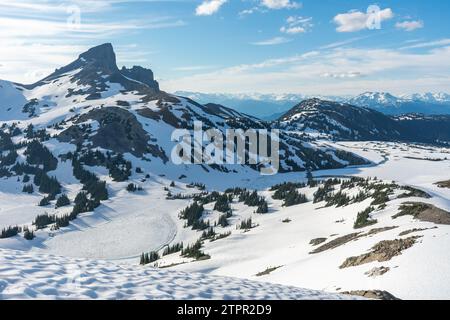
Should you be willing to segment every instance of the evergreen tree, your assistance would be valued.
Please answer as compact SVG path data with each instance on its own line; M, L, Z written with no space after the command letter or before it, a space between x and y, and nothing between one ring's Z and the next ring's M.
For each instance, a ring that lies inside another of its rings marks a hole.
M41 199L39 203L39 206L44 207L44 206L48 206L50 203L50 199L47 197L45 197Z
M286 195L285 199L283 203L283 206L287 207L304 203L309 202L304 194L297 193L299 192L296 190L290 190Z
M62 194L57 200L56 204L56 208L62 207L70 205L70 199L66 196L68 195Z
M183 219L187 220L187 226L192 226L196 223L196 226L200 226L199 224L199 220L202 216L204 211L204 209L203 205L199 205L196 201L194 203L186 208L180 212L180 218Z
M220 216L218 221L218 225L220 225L220 226L225 228L225 227L229 226L228 219L228 215L226 214L224 214Z
M23 190L22 188L22 192L26 193L31 194L34 192L34 188L32 184L27 184L29 185L24 185Z
M35 237L35 236L33 231L29 231L27 228L24 233L24 237L25 239L30 241L34 239Z
M217 199L217 200L214 207L214 210L225 213L231 210L230 204L229 203L229 199L227 195L225 194L221 196Z
M256 211L256 213L263 214L268 213L268 205L266 201L265 201L259 205Z
M239 229L248 230L253 228L253 225L252 220L250 217L249 219L241 221L240 226L239 224Z
M163 256L169 255L180 251L183 249L183 243L181 242L182 243L177 243L171 246L170 245L165 248L163 252Z
M32 140L28 145L26 150L24 154L27 156L27 163L34 165L43 165L43 170L46 172L54 170L57 168L58 161L48 149L43 144L36 140Z
M21 228L18 226L9 226L1 231L0 235L0 239L8 238L16 236L20 231L21 233Z
M127 186L126 190L129 192L135 192L137 190L137 186L135 184L131 183Z

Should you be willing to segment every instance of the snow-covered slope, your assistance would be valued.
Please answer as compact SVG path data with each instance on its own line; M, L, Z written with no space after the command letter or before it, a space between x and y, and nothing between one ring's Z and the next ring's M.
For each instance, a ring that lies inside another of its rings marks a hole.
M356 299L353 297L285 286L224 277L208 276L200 274L179 272L168 270L160 270L130 265L120 265L105 261L93 261L82 259L70 259L56 256L27 254L19 251L12 251L0 249L0 300L13 299L57 299L144 300L214 299L233 300L340 300Z

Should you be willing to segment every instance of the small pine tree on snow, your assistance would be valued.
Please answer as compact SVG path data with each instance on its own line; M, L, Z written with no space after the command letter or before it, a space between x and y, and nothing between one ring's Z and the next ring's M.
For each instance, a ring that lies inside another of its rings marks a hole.
M56 208L62 207L70 205L70 199L66 196L68 195L62 194L57 200L56 204Z
M29 230L30 229L26 229L24 232L24 237L25 239L30 241L34 239L35 237L34 232Z
M308 202L308 201L305 195L303 194L298 193L297 190L291 190L286 196L284 201L283 206L287 207L304 203Z
M227 195L225 194L223 195L222 195L218 198L214 207L214 210L225 213L231 210L229 203L229 199Z
M129 192L136 192L137 188L137 186L135 184L131 183L127 186L126 190Z
M41 199L39 203L39 206L44 207L44 206L48 206L50 204L50 200L49 197L45 197Z
M218 225L222 226L220 227L225 227L229 226L228 219L228 215L226 214L224 214L220 216L218 221Z
M253 227L252 219L250 217L249 219L242 221L239 226L239 229L246 230L252 229Z
M32 184L28 184L30 185L24 185L23 190L22 188L22 192L26 193L31 194L34 192L34 188Z
M265 201L261 203L258 207L256 211L256 213L263 214L268 213L268 205L266 201Z

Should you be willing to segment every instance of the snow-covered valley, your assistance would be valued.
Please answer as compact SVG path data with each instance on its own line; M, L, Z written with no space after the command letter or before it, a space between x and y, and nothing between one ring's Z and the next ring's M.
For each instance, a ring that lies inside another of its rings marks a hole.
M386 292L400 299L450 299L450 187L450 149L445 135L429 135L433 145L413 143L398 131L396 120L388 118L389 126L379 127L386 118L378 113L345 105L336 105L316 99L300 104L284 117L289 126L266 122L219 105L201 105L187 98L171 95L160 90L150 70L139 68L118 70L111 45L106 44L89 50L72 63L39 82L28 86L2 81L0 91L0 232L0 299L73 299L344 299L339 293ZM176 164L169 160L174 143L170 136L175 129L190 130L197 120L224 133L229 129L280 129L280 172L275 175L263 175L251 165ZM383 141L338 141L361 136L363 129L370 138L384 131ZM324 105L330 113L319 122ZM349 121L347 114L360 116ZM367 122L354 124L363 117ZM432 129L434 120L426 123Z

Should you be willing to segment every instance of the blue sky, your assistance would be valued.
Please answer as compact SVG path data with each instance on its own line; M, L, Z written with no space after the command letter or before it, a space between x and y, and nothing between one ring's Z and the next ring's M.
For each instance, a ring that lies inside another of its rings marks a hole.
M89 47L109 41L115 46L119 65L141 65L152 68L163 89L168 91L185 90L208 92L227 92L296 93L330 95L356 94L366 91L389 91L397 94L430 91L450 92L450 2L439 0L380 1L346 0L205 0L132 1L128 0L62 1L0 0L0 78L27 83L38 80L57 67L68 63Z

